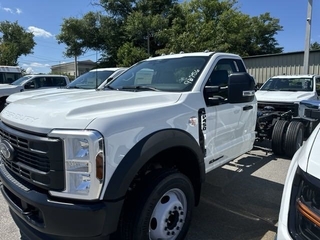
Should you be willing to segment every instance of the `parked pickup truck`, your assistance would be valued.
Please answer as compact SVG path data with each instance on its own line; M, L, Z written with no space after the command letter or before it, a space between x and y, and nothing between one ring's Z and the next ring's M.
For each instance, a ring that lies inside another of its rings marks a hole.
M300 149L294 155L289 168L286 179L282 196L281 206L279 216L277 235L276 240L282 240L284 239L289 240L293 239L298 240L320 240L320 161L319 156L320 152L319 148L320 144L320 125L318 125ZM312 101L301 101L305 106L304 115L313 119L320 119L320 100L314 100Z
M91 90L99 88L103 88L108 82L106 81L116 77L128 68L120 68L114 67L116 68L100 68L91 70L88 72L81 75L66 86L64 87L46 88L40 89L36 91L25 91L17 93L11 94L6 100L6 105L7 105L15 101L36 96L51 94L69 93L72 91L87 90Z
M269 79L263 85L256 93L258 105L257 138L261 140L270 139L273 152L278 155L284 155L291 158L297 150L301 147L304 140L308 138L319 121L320 120L304 116L305 105L300 102L317 100L319 98L320 90L320 76L316 75L281 75L279 76L275 76Z
M150 58L136 64L98 91L84 91L80 94L44 95L10 103L1 113L0 130L0 151L2 161L0 165L1 192L8 203L12 217L20 230L23 239L31 239L183 239L189 228L193 209L199 202L202 184L207 173L247 152L252 149L255 138L255 129L257 114L257 103L255 97L255 81L246 71L243 61L237 54L207 52L183 53Z
M42 88L52 88L63 87L70 83L70 82L67 76L59 75L26 75L9 84L0 84L0 111L4 108L7 97L12 94L30 90L34 90Z

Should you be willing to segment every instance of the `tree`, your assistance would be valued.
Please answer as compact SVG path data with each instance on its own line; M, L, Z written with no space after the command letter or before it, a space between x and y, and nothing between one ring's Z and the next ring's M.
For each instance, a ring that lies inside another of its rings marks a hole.
M98 13L89 12L81 19L73 18L65 19L61 27L61 33L56 36L59 44L63 43L66 44L66 50L63 54L67 57L72 57L79 56L86 52L89 49L97 50L101 48L102 39L100 37L100 14Z
M310 50L320 50L320 43L317 42L313 42L310 46Z
M210 50L215 51L221 51L237 53L243 56L282 52L282 48L277 46L279 45L273 36L283 29L279 24L279 20L271 17L268 12L257 17L251 17L238 11L236 0L227 0L223 1L215 0L192 0L181 5L181 13L173 22L172 27L159 33L159 36L167 41L166 47L157 52L164 53L184 51L186 52Z
M237 53L243 56L276 53L282 52L282 47L278 46L275 36L283 28L279 24L279 20L272 17L267 13L254 17L242 13L237 6L237 0L192 0L181 3L175 0L97 0L104 11L96 13L89 12L80 19L65 19L58 39L60 43L66 43L67 47L66 53L81 54L88 49L95 49L101 52L102 57L99 61L102 66L112 66L128 64L141 58L166 53L183 51L188 52L209 50L216 51L223 51Z
M23 55L27 55L33 53L33 49L36 44L33 38L35 34L28 32L22 27L18 25L18 22L11 23L8 21L0 22L0 31L2 34L0 37L0 65L18 65L18 58Z
M123 66L125 67L130 66L137 62L142 60L148 58L149 55L147 54L145 50L134 46L133 43L126 43L121 47L120 47L117 54L118 60L118 64L119 66Z

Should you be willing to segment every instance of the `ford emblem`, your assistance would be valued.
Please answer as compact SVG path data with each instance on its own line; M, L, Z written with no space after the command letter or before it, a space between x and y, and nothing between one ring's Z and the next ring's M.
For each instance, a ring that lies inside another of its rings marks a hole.
M5 140L2 138L0 138L0 152L5 159L9 161L12 161L14 157L14 149L10 143L6 140Z

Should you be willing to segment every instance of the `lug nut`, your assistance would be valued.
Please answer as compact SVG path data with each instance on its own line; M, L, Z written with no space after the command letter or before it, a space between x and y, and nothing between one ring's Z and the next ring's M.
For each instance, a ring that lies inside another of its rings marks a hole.
M175 232L173 230L171 234L174 235L175 235Z
M177 225L176 230L180 230L180 227L178 226Z

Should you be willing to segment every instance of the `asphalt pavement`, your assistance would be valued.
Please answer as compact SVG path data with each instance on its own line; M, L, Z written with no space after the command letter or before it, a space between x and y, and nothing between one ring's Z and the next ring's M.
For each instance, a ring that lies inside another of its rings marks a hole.
M229 163L220 168L214 170L207 174L206 182L203 186L201 198L199 206L195 208L191 225L186 240L274 240L276 232L283 186L287 172L290 163L290 159L278 158L271 153L267 143L256 145L252 151ZM20 239L19 231L10 216L7 205L0 193L0 240L16 240Z

